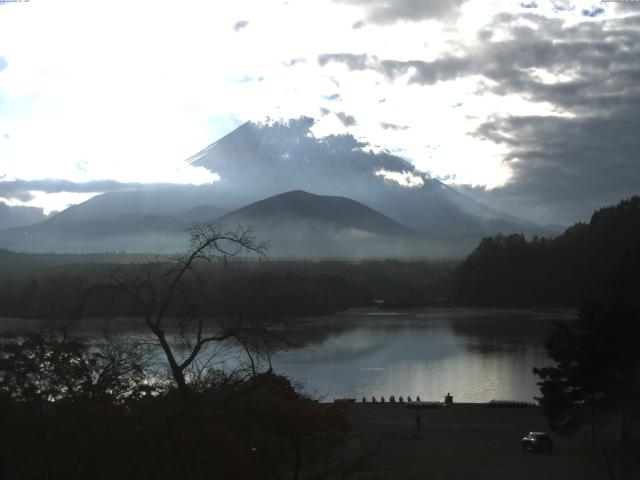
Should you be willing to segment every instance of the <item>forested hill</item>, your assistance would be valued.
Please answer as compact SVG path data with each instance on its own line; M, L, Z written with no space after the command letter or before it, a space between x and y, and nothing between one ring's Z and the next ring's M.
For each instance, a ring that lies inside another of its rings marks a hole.
M0 248L0 279L30 276L44 268L53 267L59 267L71 265L108 264L124 264L146 262L155 260L159 260L164 257L152 254L143 254L111 253L73 254L35 253L16 252L2 248Z
M551 240L535 237L529 242L520 234L484 238L478 246L458 268L455 275L456 301L463 304L489 306L577 305L584 300L601 297L606 293L611 277L622 275L638 277L640 268L640 197L635 196L616 205L595 211L588 224L579 223L567 229L565 233Z

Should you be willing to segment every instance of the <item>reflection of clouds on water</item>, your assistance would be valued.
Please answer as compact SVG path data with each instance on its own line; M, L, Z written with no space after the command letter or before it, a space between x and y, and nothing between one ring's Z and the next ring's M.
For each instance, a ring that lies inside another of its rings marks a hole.
M292 349L277 353L273 359L275 370L305 384L305 391L315 398L331 399L342 397L367 397L420 395L423 400L442 400L447 391L453 393L455 401L488 401L492 399L530 400L539 393L531 367L549 365L543 343L551 323L538 312L455 309L434 309L400 312L354 309L334 315L290 322L295 340L308 345L303 349ZM237 345L226 343L208 347L202 358L211 358L216 368L234 368L247 359ZM115 322L113 329L133 341L148 342L157 349L154 354L160 365L164 359L155 339L137 324Z
M340 316L340 322L327 325L321 337L316 333L310 337L314 339L305 350L284 352L275 363L277 368L292 377L304 381L309 394L326 393L326 398L353 397L358 399L393 395L412 396L420 395L422 399L441 400L446 392L452 392L457 401L487 401L494 399L530 400L539 394L532 367L548 364L543 345L549 322L541 321L537 314L494 312L481 311L478 317L473 317L473 310L453 310L427 312L405 313L400 317L385 315L374 319L370 314Z
M304 349L289 350L278 354L277 359L284 364L291 363L299 363L331 362L351 360L357 360L361 362L365 359L371 363L362 368L379 368L391 359L405 359L409 358L420 360L441 358L455 354L458 342L448 326L440 324L435 326L431 325L417 324L390 326L385 324L380 326L370 325L364 327L357 325L329 335L317 343L308 343Z
M319 343L311 343L301 349L290 350L278 353L275 358L280 362L285 363L313 363L323 361L347 360L353 357L369 354L384 345L384 340L380 335L368 328L356 328L339 334L333 334Z

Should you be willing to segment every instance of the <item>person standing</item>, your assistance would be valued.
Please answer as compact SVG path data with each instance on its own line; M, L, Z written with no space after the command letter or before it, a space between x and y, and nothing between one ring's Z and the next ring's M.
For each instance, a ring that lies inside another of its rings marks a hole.
M417 414L415 419L416 427L416 432L419 433L420 433L421 425L421 420L422 422L421 415L419 414Z

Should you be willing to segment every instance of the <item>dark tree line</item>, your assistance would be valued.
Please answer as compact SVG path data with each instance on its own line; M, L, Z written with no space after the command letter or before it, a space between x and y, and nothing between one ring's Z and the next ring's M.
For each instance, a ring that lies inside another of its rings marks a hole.
M352 307L372 305L372 296L367 288L335 274L311 274L288 272L260 272L244 271L235 273L231 271L225 276L219 274L209 275L206 267L201 269L202 274L216 280L208 294L200 298L191 298L195 302L199 302L199 309L211 316L250 316L273 317L326 314ZM72 269L24 279L13 279L0 281L0 316L31 318L71 318L77 315L83 301L83 292L87 287L109 273L110 269L102 268L103 275L93 273L93 268L87 267L86 272L76 273ZM107 294L98 294L85 305L85 314L95 316L117 315L122 316L135 316L142 313L140 306L130 299L123 298L113 303ZM186 297L193 286L193 279L186 279L179 289L180 294ZM117 271L134 273L140 264L118 266ZM153 262L146 265L162 266L165 262Z
M454 283L456 299L458 303L485 306L522 306L543 305L576 306L585 298L604 298L607 291L607 275L615 265L640 254L640 197L633 197L616 205L596 211L588 224L576 224L554 239L536 238L528 240L521 234L516 234L483 239L475 250L456 270Z
M457 263L452 261L407 261L387 260L352 262L326 261L266 261L258 263L237 259L199 266L199 271L214 286L199 300L201 310L210 316L223 315L277 317L286 317L332 313L347 308L371 305L374 299L384 299L387 305L397 307L425 306L450 302L452 273ZM76 316L81 304L83 290L116 271L123 274L135 275L141 265L166 265L172 261L170 257L129 259L126 263L91 263L89 256L69 256L18 254L0 250L0 316L34 318L68 318ZM141 307L132 301L122 298L112 304L109 295L98 295L85 305L85 314L92 316L136 316L142 313ZM193 289L193 278L184 279L179 295L188 296ZM75 261L63 263L70 258Z
M571 434L585 428L590 438L593 461L613 479L628 479L640 466L640 336L640 256L628 258L616 265L609 276L606 298L602 300L591 300L582 305L577 320L570 323L557 323L546 341L547 354L554 362L553 366L533 369L540 378L541 404L552 429L565 434Z

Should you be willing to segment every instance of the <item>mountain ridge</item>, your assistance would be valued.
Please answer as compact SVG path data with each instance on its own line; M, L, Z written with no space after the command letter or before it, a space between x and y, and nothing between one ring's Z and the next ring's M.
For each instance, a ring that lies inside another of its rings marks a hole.
M14 228L0 232L0 246L14 250L71 252L75 251L86 252L117 251L146 254L151 246L163 254L170 250L180 250L186 247L187 238L185 233L194 212L201 214L200 221L216 221L232 228L239 224L252 229L260 239L267 237L273 241L276 256L327 256L329 250L343 256L366 252L378 255L406 254L407 247L412 252L418 252L425 241L430 241L430 235L415 231L352 199L335 196L316 195L300 190L279 194L250 204L213 219L210 214L221 210L206 204L176 215L130 214L87 220L44 221L28 227Z
M419 171L407 160L387 152L374 153L366 144L349 135L331 135L321 138L314 137L310 131L315 120L305 117L288 121L264 125L247 122L189 158L187 162L192 165L206 168L220 176L219 188L226 191L241 190L242 185L251 185L253 192L264 198L281 192L299 189L351 198L371 207L409 227L432 234L476 234L480 236L517 231L539 234L551 233L541 226L483 205L441 182ZM411 177L414 181L414 187L400 185L384 173Z
M105 193L73 206L37 224L0 233L0 246L19 247L23 244L36 248L38 233L52 237L38 248L95 249L101 243L96 240L99 234L114 241L128 249L152 246L165 250L184 244L176 240L178 230L189 221L239 218L251 211L250 205L256 203L268 211L280 199L298 195L304 198L289 202L287 215L276 215L271 211L261 220L255 215L249 220L301 255L305 252L300 243L318 243L314 256L319 254L319 238L333 245L339 238L348 243L358 240L373 245L373 236L395 238L397 242L376 253L384 256L405 255L409 251L428 256L429 251L418 246L418 239L429 239L433 254L465 255L481 238L502 233L522 232L528 235L554 235L551 230L482 205L443 183L419 171L407 160L387 152L373 152L365 143L345 134L317 138L312 133L313 119L303 117L289 121L266 124L247 122L186 160L191 165L207 168L221 178L210 185L181 185ZM313 192L323 198L322 212L309 207L296 217L293 213L296 206L314 198L305 192ZM341 223L339 215L353 209L356 202L368 211L363 210ZM288 238L283 238L278 229L278 221L282 224L280 229L288 232ZM342 206L327 207L341 197ZM362 224L364 217L372 221L371 225ZM355 245L347 251L357 252ZM83 245L82 236L90 242ZM129 243L125 235L133 235ZM297 237L297 242L287 241Z
M266 218L286 218L310 222L314 221L333 224L339 227L370 229L381 235L421 235L419 233L374 210L363 204L347 197L315 194L301 190L292 190L249 204L219 218L220 222L241 218L241 219L262 221Z

